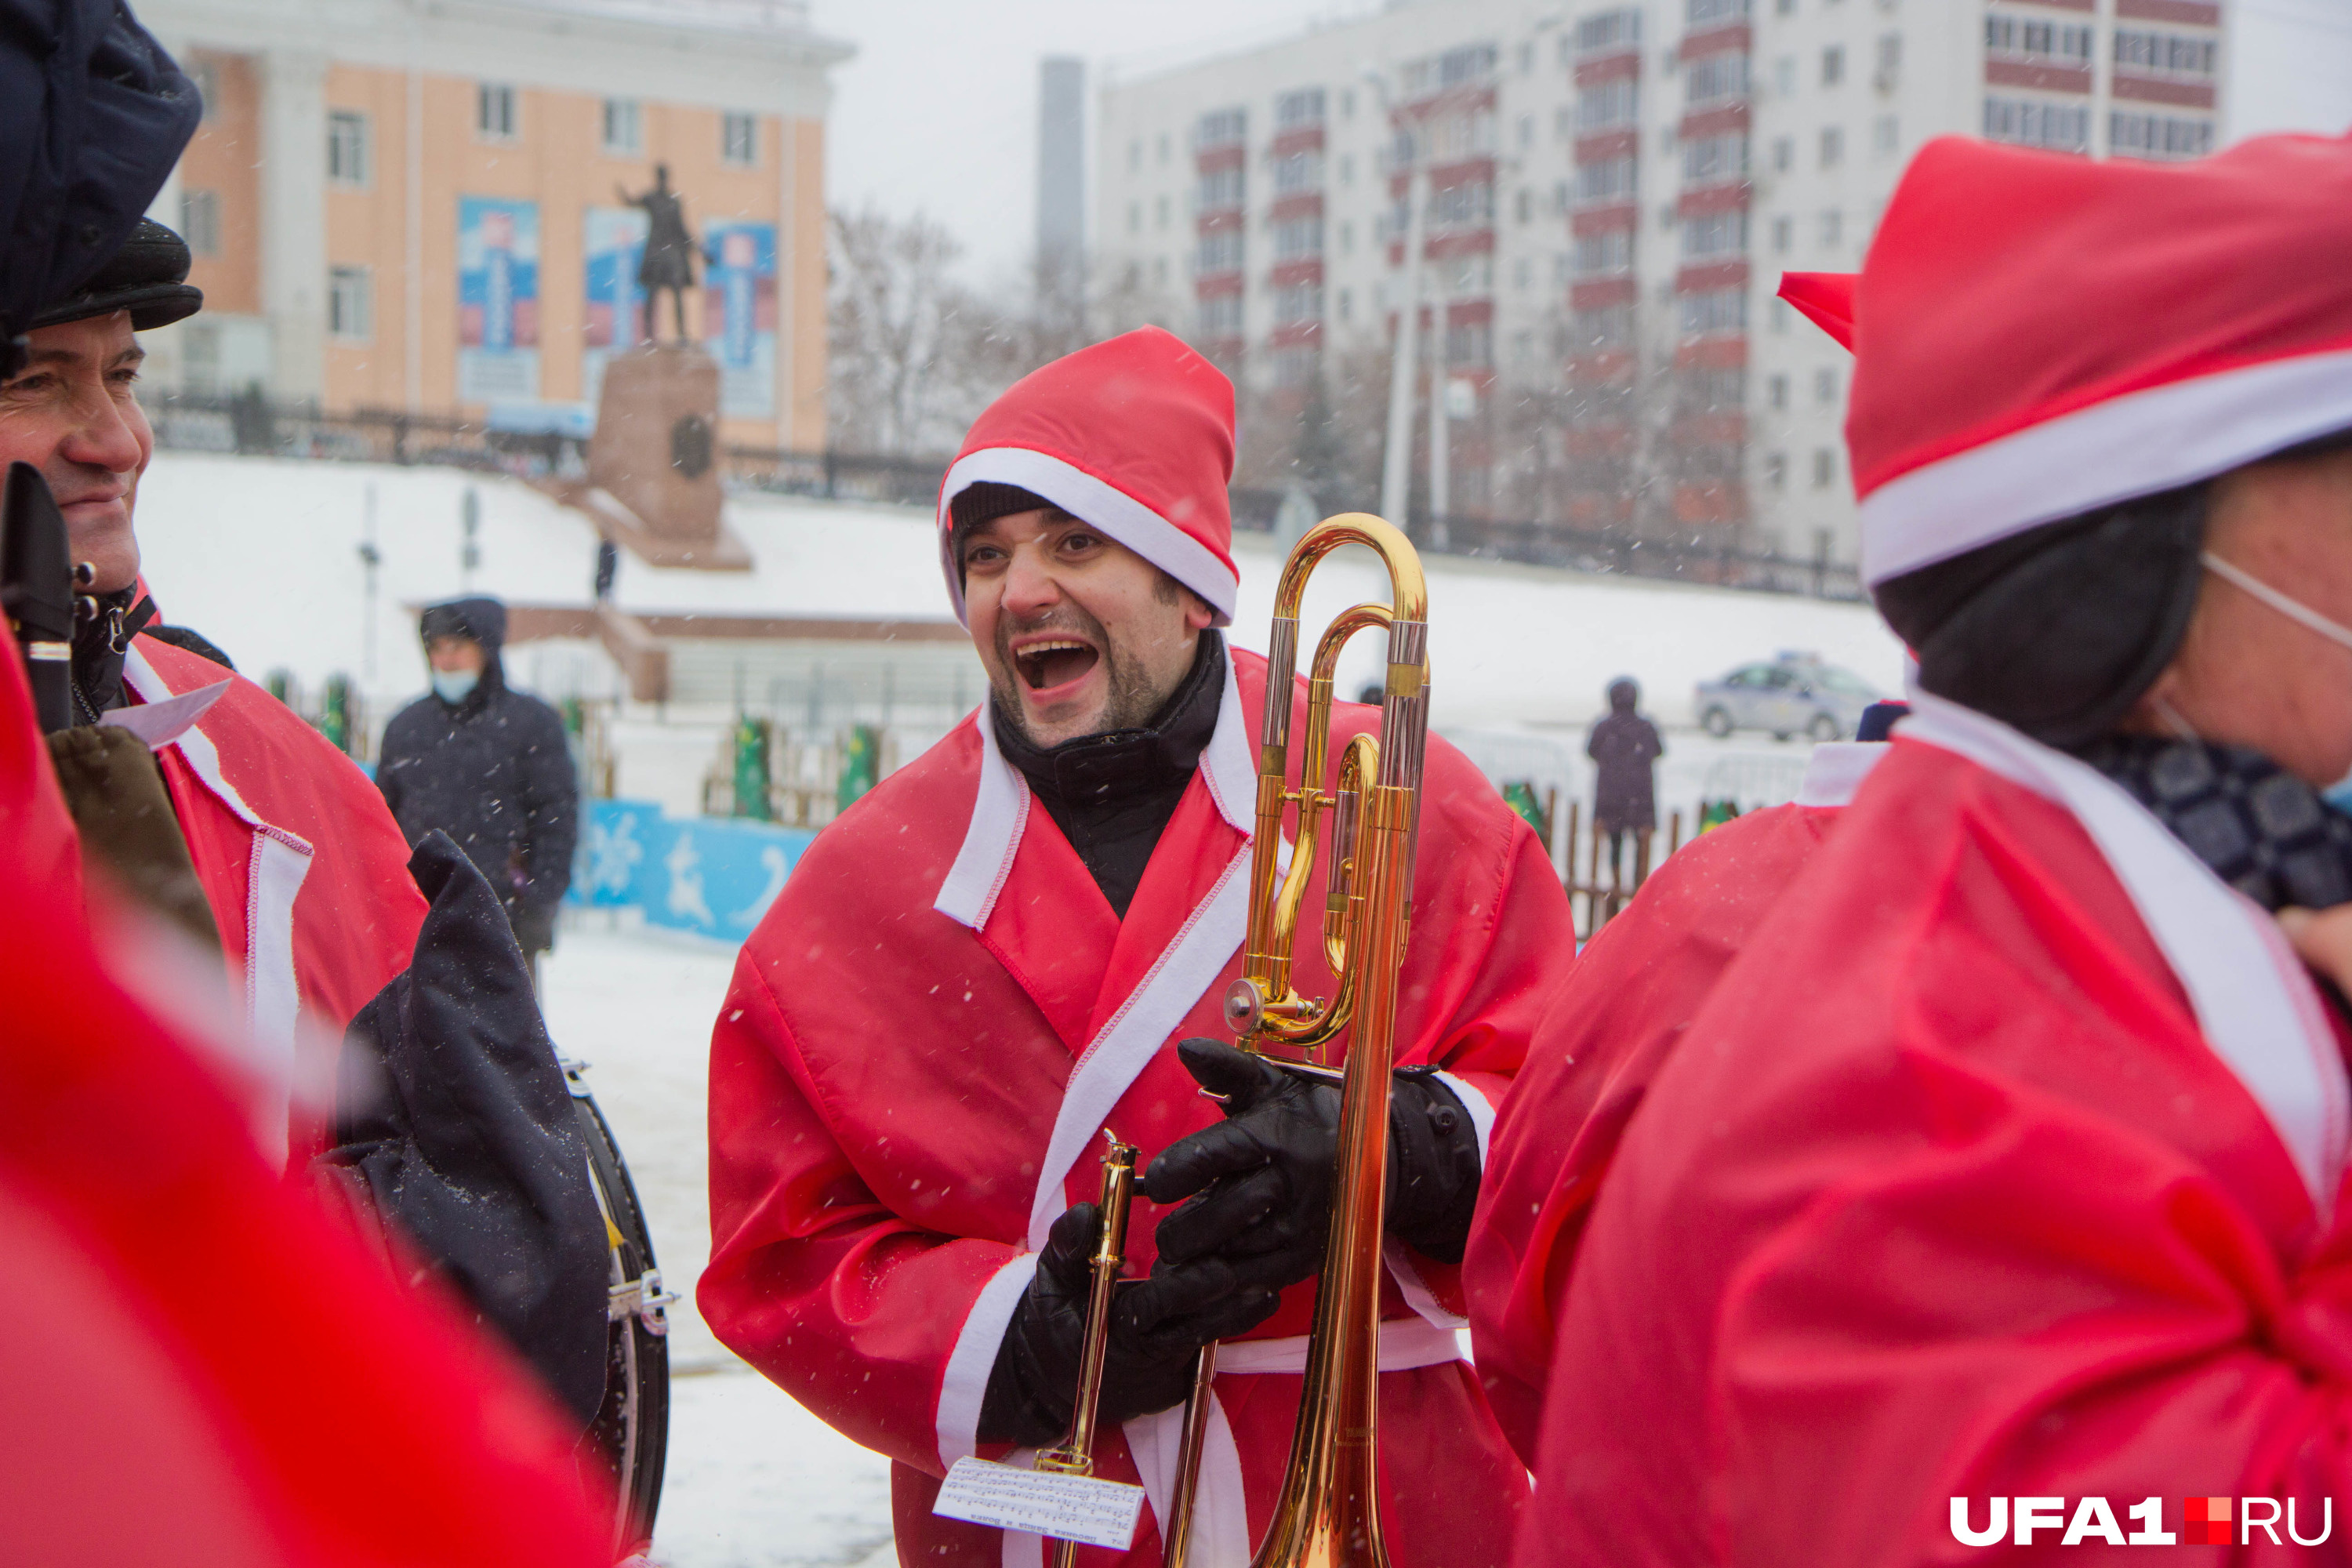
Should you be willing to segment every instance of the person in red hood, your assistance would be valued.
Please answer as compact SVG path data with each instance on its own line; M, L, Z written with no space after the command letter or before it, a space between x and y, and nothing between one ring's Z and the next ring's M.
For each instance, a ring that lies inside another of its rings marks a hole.
M938 514L946 586L991 678L984 707L821 833L744 951L713 1036L710 1102L713 1254L698 1299L719 1336L838 1429L893 1458L897 1547L906 1563L1038 1563L1041 1543L931 1514L943 1473L963 1455L1026 1456L1062 1436L1074 1394L1099 1133L1108 1128L1148 1157L1127 1255L1149 1278L1124 1294L1113 1329L1095 1473L1143 1484L1151 1504L1122 1563L1158 1563L1196 1349L1223 1338L1191 1562L1220 1568L1246 1563L1285 1473L1327 1220L1337 1096L1255 1064L1213 1037L1244 932L1263 660L1225 644L1237 586L1226 494L1233 453L1233 388L1215 368L1168 333L1147 328L1079 352L1019 382L978 420L943 484ZM1459 1261L1494 1112L1572 942L1563 890L1535 837L1459 753L1432 739L1399 1031L1381 1390L1386 1530L1399 1562L1499 1562L1526 1483L1459 1352ZM1373 725L1376 710L1342 705L1334 743ZM1300 950L1301 990L1330 984L1319 953Z
M2104 163L1945 138L1924 148L1897 187L1851 297L1852 447L1866 582L1918 665L1913 710L1830 835L1717 982L1629 1121L1584 1226L1559 1318L1519 1564L1895 1565L2029 1556L2063 1545L2194 1544L2231 1562L2327 1540L2315 1559L2340 1560L2352 1459L2352 1228L2344 1009L2305 968L2273 911L2311 908L2305 931L2352 910L2352 822L2319 798L2352 764L2352 141L2278 136L2187 163Z

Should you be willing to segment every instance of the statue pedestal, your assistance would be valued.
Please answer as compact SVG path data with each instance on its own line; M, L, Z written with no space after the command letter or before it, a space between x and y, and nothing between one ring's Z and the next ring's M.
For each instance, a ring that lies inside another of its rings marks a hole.
M589 445L587 493L564 498L592 514L606 535L652 564L723 570L749 569L750 552L721 527L722 497L719 471L719 368L698 346L651 343L613 356L605 363L596 428Z

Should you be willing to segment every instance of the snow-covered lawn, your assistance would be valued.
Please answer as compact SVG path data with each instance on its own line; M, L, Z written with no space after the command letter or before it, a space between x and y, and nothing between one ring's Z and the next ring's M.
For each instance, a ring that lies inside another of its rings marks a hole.
M656 1561L667 1568L877 1568L893 1562L887 1461L840 1436L720 1346L692 1308L693 1289L709 1253L705 1118L708 1037L732 970L734 952L710 942L620 929L602 913L574 911L542 973L545 1011L560 1051L592 1063L588 1079L624 1152L650 1221L666 1281L685 1298L672 1310L673 1403L667 1479L656 1533Z

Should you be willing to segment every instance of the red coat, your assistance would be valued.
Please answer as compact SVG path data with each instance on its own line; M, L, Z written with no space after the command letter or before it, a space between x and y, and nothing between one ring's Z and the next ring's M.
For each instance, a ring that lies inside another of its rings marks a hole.
M152 703L227 681L227 689L185 732L158 753L169 791L242 997L245 1030L260 1053L255 1064L272 1102L291 1108L290 1144L297 1166L324 1145L324 1114L343 1027L386 983L407 967L426 905L406 869L409 849L379 794L356 764L259 687L197 656L152 638L136 638L126 658L125 684L141 702Z
M719 1336L843 1432L894 1458L898 1544L906 1562L1036 1562L1034 1545L929 1514L945 1468L973 1449L982 1394L1002 1335L1051 1219L1096 1189L1097 1130L1107 1124L1150 1156L1214 1119L1171 1048L1180 1037L1218 1034L1221 991L1237 973L1245 906L1262 659L1235 654L1215 735L1121 922L982 722L969 721L821 834L744 951L713 1039L711 1104L713 1253L698 1301ZM1564 896L1540 846L1460 754L1433 739L1398 1045L1399 1063L1442 1062L1483 1133L1572 943ZM1389 1530L1400 1561L1500 1562L1525 1482L1456 1347L1458 1272L1392 1247L1382 1396ZM1234 1554L1262 1530L1288 1452L1302 1346L1314 1297L1310 1280L1222 1364L1197 1564L1219 1568ZM1143 1481L1162 1508L1175 1461L1176 1412L1103 1435L1100 1473ZM1149 1268L1158 1210L1139 1197L1129 1247L1133 1269ZM1158 1513L1147 1512L1129 1563L1159 1562ZM1328 972L1302 942L1301 989L1328 985ZM1345 706L1342 733L1368 728L1374 710Z
M1589 942L1537 1028L1527 1060L1496 1121L1464 1271L1477 1368L1496 1419L1532 1468L1542 1396L1578 1242L1628 1122L1711 989L1827 836L1853 789L1885 748L1883 744L1831 743L1817 748L1799 802L1743 816L1705 833L1664 861L1626 909Z
M2305 1533L2352 1479L2352 1212L2342 1194L2347 1097L2343 1060L2315 990L2265 914L2224 887L2125 794L2079 763L1932 698L1921 702L1827 843L1714 989L1627 1131L1582 1240L1544 1412L1540 1468L1517 1563L1873 1565L1987 1559L1951 1533L1950 1499L2037 1498L2105 1497L2116 1515L2154 1495L2177 1532L2187 1496L2300 1498Z
M74 839L14 655L0 663L0 1253L36 1289L38 1304L0 1336L0 1382L11 1426L0 1473L0 1558L13 1564L124 1568L165 1563L196 1568L595 1568L610 1559L572 1466L571 1440L537 1389L425 1294L403 1289L319 1210L304 1187L278 1181L256 1147L251 1121L223 1082L213 1050L141 999L171 982L173 956L141 947L153 934L85 909Z

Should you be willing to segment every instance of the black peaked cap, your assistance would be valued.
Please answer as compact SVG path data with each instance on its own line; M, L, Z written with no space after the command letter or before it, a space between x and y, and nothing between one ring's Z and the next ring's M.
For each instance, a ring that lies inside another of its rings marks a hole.
M178 234L150 218L142 218L129 238L79 289L37 313L28 326L37 329L128 310L134 331L149 331L181 321L201 310L203 294L185 281L193 260L189 247Z

